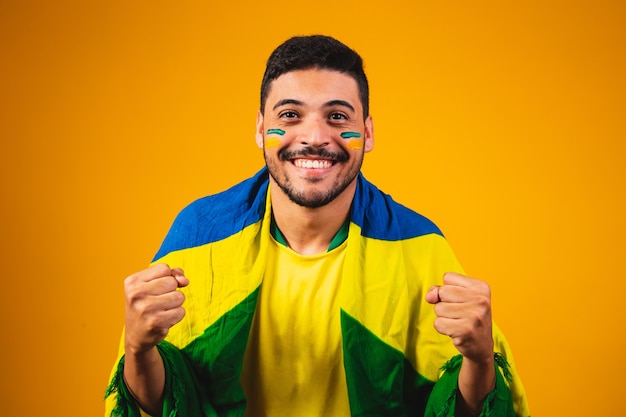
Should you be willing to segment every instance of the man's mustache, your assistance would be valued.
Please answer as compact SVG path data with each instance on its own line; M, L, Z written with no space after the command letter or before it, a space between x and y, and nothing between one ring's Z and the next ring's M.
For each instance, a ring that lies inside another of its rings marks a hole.
M330 152L323 148L316 148L308 146L295 151L286 149L279 151L278 156L281 161L291 160L299 157L316 156L323 158L328 159L339 162L343 162L347 161L349 157L347 152L343 151L337 152Z

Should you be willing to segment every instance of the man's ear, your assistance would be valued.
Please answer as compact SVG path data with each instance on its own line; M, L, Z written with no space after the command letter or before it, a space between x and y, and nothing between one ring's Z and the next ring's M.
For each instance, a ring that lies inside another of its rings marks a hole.
M373 149L374 145L374 129L372 116L369 114L365 120L364 152L369 152Z
M256 129L255 137L257 146L262 149L263 149L264 141L264 133L263 135L264 129L264 120L263 115L260 110L259 110L257 114Z

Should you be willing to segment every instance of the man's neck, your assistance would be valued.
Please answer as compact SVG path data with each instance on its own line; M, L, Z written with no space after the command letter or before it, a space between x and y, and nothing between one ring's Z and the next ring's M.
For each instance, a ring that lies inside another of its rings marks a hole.
M331 242L348 217L357 183L351 184L341 195L327 205L313 209L300 206L292 202L275 183L270 182L270 194L273 214L276 224L287 242L288 246L294 251L303 255L311 255L326 252Z

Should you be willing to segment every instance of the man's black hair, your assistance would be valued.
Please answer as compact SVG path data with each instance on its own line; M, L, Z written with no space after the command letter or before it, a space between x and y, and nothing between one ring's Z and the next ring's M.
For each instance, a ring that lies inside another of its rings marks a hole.
M276 48L268 59L261 86L260 109L264 114L265 105L270 89L271 83L281 75L294 70L302 70L314 68L332 70L347 74L356 80L365 119L369 114L369 91L368 82L364 71L362 58L352 49L332 37L319 35L292 37Z

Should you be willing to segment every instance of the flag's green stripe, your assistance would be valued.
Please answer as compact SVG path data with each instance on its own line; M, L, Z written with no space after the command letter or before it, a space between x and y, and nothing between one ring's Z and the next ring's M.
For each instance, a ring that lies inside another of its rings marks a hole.
M357 132L344 132L340 134L341 137L345 139L354 138L360 138L361 136L361 134Z
M242 371L245 351L259 293L259 287L239 304L220 318L201 335L183 349L195 369L203 372L197 374L199 387L208 387L208 395L212 404L223 411L245 408L245 396L240 383L240 376Z
M385 343L355 319L342 310L341 315L341 321L344 355L344 364L351 411L351 415L363 417L368 416L400 416L423 415L426 403L433 386L433 382L418 374L401 352Z

